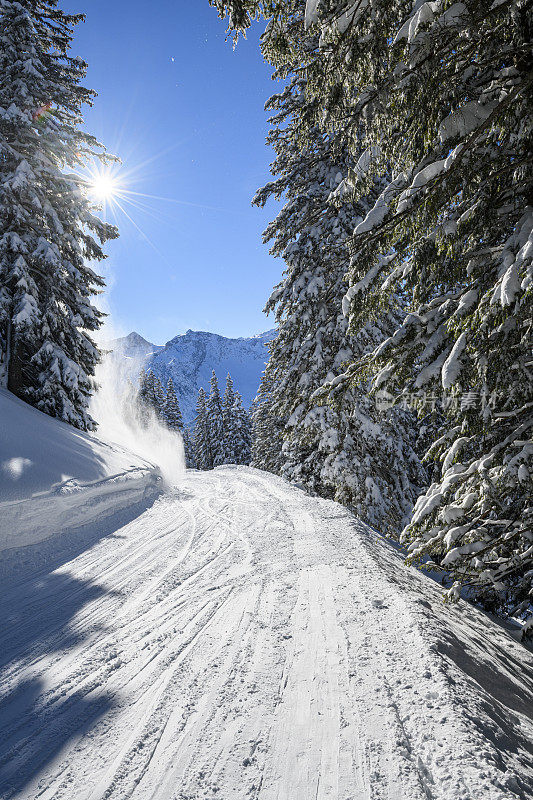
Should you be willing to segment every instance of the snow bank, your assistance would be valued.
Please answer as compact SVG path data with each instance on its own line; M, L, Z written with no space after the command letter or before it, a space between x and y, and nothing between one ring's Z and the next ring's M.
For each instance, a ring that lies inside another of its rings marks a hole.
M26 404L8 392L0 390L0 552L32 545L87 524L95 522L143 500L150 494L157 492L160 481L159 470L154 464L122 447L105 442L46 415Z

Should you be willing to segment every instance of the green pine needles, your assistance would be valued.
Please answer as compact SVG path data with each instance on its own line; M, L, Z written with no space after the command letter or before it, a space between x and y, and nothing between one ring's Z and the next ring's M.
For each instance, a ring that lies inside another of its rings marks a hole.
M412 3L404 0L287 0L275 4L229 0L216 6L242 32L259 13L269 20L262 40L263 54L289 83L282 99L299 87L298 101L288 115L274 118L275 172L291 162L294 167L276 193L286 192L292 217L280 250L291 276L295 264L289 241L301 242L313 225L322 228L333 203L340 215L367 203L342 244L322 237L290 305L277 290L285 311L279 320L282 338L289 322L303 347L309 326L309 304L302 294L319 278L325 316L331 320L342 315L348 322L347 341L392 312L399 313L398 324L367 349L354 349L313 397L336 411L346 399L385 393L396 406L432 419L417 442L425 441L432 481L418 499L401 536L412 561L441 570L451 600L465 593L494 611L531 620L533 564L533 383L531 294L533 283L533 12L531 0ZM341 158L340 183L327 194L324 183L310 183L318 157L312 142L322 141L332 162ZM267 371L274 381L288 381L291 357L281 351L297 342L295 333L275 351ZM302 175L309 177L308 196L324 195L309 213L293 200ZM319 477L318 440L307 439L310 449L300 463L316 458L312 479ZM368 479L375 482L377 473L390 485L390 474L378 471L379 459L367 461ZM309 397L300 374L292 375L293 397ZM349 454L343 465L345 475L356 474L354 458ZM347 277L342 298L336 289L340 272ZM288 445L281 444L281 472ZM340 437L344 434L343 423L334 423ZM277 236L281 215L270 230ZM321 358L315 347L312 362Z
M109 161L102 146L81 128L83 105L91 105L95 94L81 84L88 65L69 53L74 28L84 17L62 13L54 0L0 0L0 29L2 44L0 51L0 122L0 384L46 413L89 431L96 426L86 410L94 385L93 375L100 354L90 334L101 326L103 314L92 304L92 297L101 290L105 282L87 264L105 258L101 245L108 239L118 236L116 229L97 218L78 170L92 160Z

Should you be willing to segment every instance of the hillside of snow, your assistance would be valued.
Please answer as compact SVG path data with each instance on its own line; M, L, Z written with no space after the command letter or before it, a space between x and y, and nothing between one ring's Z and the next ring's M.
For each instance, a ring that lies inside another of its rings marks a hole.
M160 471L154 464L126 449L103 441L44 414L23 402L7 391L0 390L0 555L0 565L7 552L30 546L89 523L94 526L96 522L141 502L157 485Z
M150 508L102 538L88 540L75 556L57 560L53 569L28 569L3 594L0 610L0 799L5 800L309 800L529 800L533 795L533 655L496 621L462 601L453 607L443 605L441 587L416 569L406 567L399 552L337 504L309 496L279 478L247 467L223 467L210 472L188 472Z
M231 374L236 389L242 394L244 407L249 408L257 393L261 376L268 358L267 344L277 333L272 330L254 337L231 339L212 333L188 330L185 334L177 336L161 347L151 344L134 332L107 345L113 352L123 371L125 363L132 374L136 375L142 366L153 371L164 384L172 377L185 423L191 423L194 419L198 391L201 386L209 393L209 382L214 368L222 393L227 373Z

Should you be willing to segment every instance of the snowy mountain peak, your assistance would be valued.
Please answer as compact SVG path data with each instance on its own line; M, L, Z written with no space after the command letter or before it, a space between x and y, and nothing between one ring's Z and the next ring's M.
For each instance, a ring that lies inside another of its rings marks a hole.
M186 333L177 335L162 346L156 346L135 332L108 344L118 358L138 359L139 363L135 365L138 372L143 367L152 371L165 384L172 377L185 423L190 424L194 419L198 391L201 386L209 392L209 381L214 368L222 391L228 372L232 376L236 390L241 393L245 407L249 407L257 394L260 378L268 358L267 344L276 336L276 330L270 330L251 337L229 338L216 333L188 329Z
M254 342L259 341L267 343L275 337L276 333L275 329L260 333L250 337L245 337L229 338L217 333L205 331L188 329L184 334L178 334L166 343L165 348L177 343L182 343L185 339L194 340L213 340L227 342Z
M127 336L123 338L128 342L132 344L148 345L152 347L155 346L150 343L139 334L134 331L130 332Z
M162 349L162 347L149 342L136 332L132 331L127 336L115 339L108 343L105 347L122 356L130 358L143 358Z

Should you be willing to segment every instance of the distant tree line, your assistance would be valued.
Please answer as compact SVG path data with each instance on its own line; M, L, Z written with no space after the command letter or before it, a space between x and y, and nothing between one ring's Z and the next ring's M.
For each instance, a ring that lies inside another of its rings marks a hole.
M243 407L241 395L234 388L231 376L227 375L224 397L221 398L216 375L213 369L210 385L210 393L207 397L204 389L200 388L197 402L193 442L196 469L208 470L223 464L249 464L251 457L251 421L249 413Z
M143 370L140 375L137 395L141 420L152 414L159 423L181 435L183 439L187 467L203 470L209 470L223 464L249 464L251 457L251 417L243 406L241 395L234 389L232 377L228 374L223 398L221 398L216 375L213 369L210 385L210 393L208 397L202 387L199 391L194 427L191 429L184 425L182 414L171 377L165 387L153 372Z
M173 380L169 378L165 389L157 376L151 371L145 371L144 369L140 372L137 397L141 421L147 421L151 413L157 421L169 429L178 433L182 436L187 467L194 467L194 454L189 431L184 425L181 411L174 387Z

